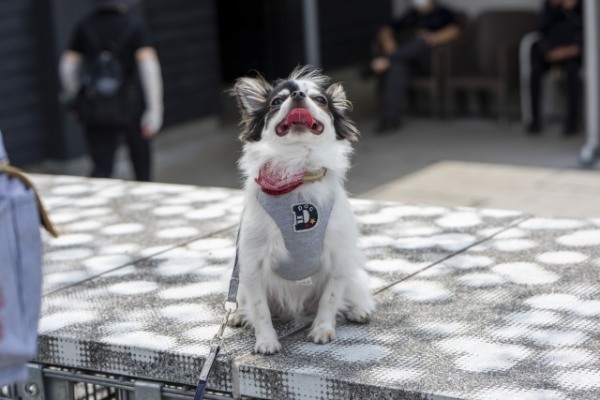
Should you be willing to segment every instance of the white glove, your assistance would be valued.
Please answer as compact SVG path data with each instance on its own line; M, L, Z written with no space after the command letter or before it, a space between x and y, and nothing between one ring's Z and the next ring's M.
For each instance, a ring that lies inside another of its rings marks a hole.
M79 73L82 60L80 54L70 51L66 51L61 57L59 65L59 75L66 99L69 100L75 97L78 91L80 86Z
M141 121L141 125L143 130L151 132L151 137L155 134L161 129L163 121L163 112L162 108L158 109L146 108L142 116Z
M142 116L141 123L142 129L145 137L149 138L158 132L162 126L163 120L163 89L160 65L156 57L138 60L138 67L140 74L140 79L143 87L146 109Z

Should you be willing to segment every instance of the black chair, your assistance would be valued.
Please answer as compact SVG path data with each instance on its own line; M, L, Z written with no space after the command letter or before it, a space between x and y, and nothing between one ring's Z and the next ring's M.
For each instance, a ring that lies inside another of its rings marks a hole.
M435 47L431 53L431 74L423 76L416 76L411 79L408 84L408 89L410 90L427 92L431 100L431 116L442 117L444 113L444 108L448 70L447 66L449 61L450 52L453 46L462 36L467 25L467 15L463 13L456 13L456 18L461 29L461 36L452 42Z
M471 91L492 93L498 101L498 114L499 118L509 119L509 100L510 90L518 85L518 50L521 37L537 27L538 17L534 12L520 11L488 11L478 16L474 22L468 25L461 39L450 47L448 60L447 105L450 115L454 113L453 102L454 95L460 91L467 92Z

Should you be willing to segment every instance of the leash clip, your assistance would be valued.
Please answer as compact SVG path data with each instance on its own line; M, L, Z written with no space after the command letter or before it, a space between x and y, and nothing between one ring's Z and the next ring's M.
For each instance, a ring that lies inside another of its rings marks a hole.
M230 313L231 314L235 313L238 309L238 302L236 301L225 300L223 304L223 308L226 313L228 313L228 317Z
M209 341L210 349L201 371L194 396L194 400L203 400L209 375L213 365L224 343L224 333L227 326L229 317L238 310L237 294L239 281L239 271L237 242L239 241L239 228L238 230L238 240L236 240L236 252L233 270L227 299L223 303L223 309L225 313L216 335Z

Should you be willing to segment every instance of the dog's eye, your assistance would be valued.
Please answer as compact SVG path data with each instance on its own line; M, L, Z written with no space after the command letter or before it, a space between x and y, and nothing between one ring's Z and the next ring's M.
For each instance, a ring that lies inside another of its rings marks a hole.
M326 105L327 103L327 101L325 97L321 96L317 96L313 98L314 101L322 105Z
M278 97L274 99L273 99L271 103L272 106L277 106L281 105L284 101L283 98L279 97Z

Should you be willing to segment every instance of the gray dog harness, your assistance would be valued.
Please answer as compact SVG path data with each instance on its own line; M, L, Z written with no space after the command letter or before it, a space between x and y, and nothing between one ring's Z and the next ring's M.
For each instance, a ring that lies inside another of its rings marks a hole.
M294 281L301 281L307 279L318 271L321 266L321 256L323 251L325 234L334 202L333 197L328 199L322 204L318 205L306 199L295 191L280 195L270 195L260 191L257 195L258 200L262 207L271 217L279 228L283 236L286 248L289 253L289 258L281 262L275 271L283 279Z

